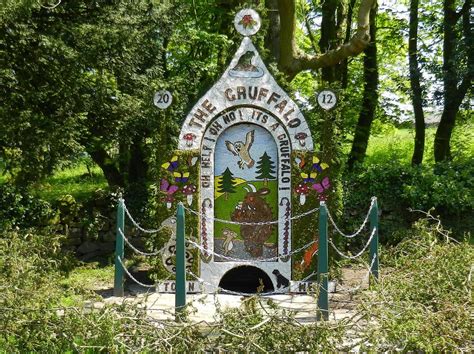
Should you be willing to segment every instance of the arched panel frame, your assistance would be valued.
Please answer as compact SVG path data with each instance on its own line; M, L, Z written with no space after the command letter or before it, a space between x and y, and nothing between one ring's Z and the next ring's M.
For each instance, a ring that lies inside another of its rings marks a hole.
M278 158L278 254L283 256L291 252L291 208L291 168L292 144L291 137L283 123L272 113L257 106L244 105L233 107L220 112L207 126L202 138L200 146L201 157L200 162L200 190L199 201L201 216L199 225L201 246L208 250L214 250L214 187L214 156L217 139L226 129L239 124L254 124L264 128L271 134L277 146ZM223 275L235 267L244 265L255 266L263 270L272 280L276 289L276 280L272 273L276 268L284 276L291 280L291 257L283 257L276 261L266 261L252 260L237 262L215 262L211 253L203 253L201 257L200 268L201 278L207 283L206 287L210 288L210 284L216 284L216 288L207 290L215 291Z

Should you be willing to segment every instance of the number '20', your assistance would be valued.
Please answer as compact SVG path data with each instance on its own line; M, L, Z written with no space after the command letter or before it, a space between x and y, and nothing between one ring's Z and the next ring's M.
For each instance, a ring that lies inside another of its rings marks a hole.
M166 94L161 95L163 94L158 94L156 97L156 102L159 103L165 103L165 104L169 102L170 98L168 94L164 93Z

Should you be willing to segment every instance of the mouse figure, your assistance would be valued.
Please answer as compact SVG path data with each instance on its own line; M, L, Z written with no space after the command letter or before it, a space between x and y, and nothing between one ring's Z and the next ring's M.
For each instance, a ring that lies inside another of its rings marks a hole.
M222 233L225 239L223 243L222 247L224 251L224 255L227 256L232 250L234 246L233 241L237 236L237 233L227 228L225 228Z
M290 286L290 281L280 273L278 269L276 269L271 273L275 275L277 282L277 288L284 287L282 288L286 288Z

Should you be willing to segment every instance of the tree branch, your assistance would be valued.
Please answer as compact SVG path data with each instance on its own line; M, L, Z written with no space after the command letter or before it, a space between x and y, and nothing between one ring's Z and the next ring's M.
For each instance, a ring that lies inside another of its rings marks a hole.
M281 27L279 68L291 78L301 71L311 69L315 70L320 68L332 66L351 56L356 56L362 52L366 48L370 41L369 28L369 17L371 8L374 6L375 0L362 0L359 10L358 19L358 27L356 32L349 42L342 45L337 48L318 55L310 55L300 52L295 43L295 28L296 24L295 11L295 0L279 0L278 5L280 15Z
M455 15L456 21L458 21L460 17L464 15L465 13L469 13L470 5L470 1L468 0L466 0L459 12L458 11Z
M308 32L308 35L310 39L311 45L315 53L317 53L318 52L315 39L311 29L308 16L306 14L305 19L305 26Z

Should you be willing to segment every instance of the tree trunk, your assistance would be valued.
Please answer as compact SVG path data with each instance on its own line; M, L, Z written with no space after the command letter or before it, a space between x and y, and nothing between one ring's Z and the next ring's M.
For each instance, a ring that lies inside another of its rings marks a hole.
M130 152L130 148L128 142L121 140L120 139L119 144L118 166L119 171L122 175L124 180L126 181L129 168Z
M419 0L411 0L410 5L409 45L409 65L410 73L411 95L415 119L415 139L414 150L412 158L412 165L420 165L423 160L425 141L425 125L423 108L422 103L422 89L420 83L420 79L421 75L418 64L418 50L417 46L418 32L418 12Z
M450 141L455 124L457 114L460 106L471 84L474 74L474 69L472 63L473 49L472 30L471 26L463 25L463 32L465 41L468 60L468 69L458 88L458 63L456 59L456 24L462 14L464 25L471 6L471 0L466 1L460 13L456 12L455 0L444 0L443 7L444 15L443 38L443 71L444 93L444 102L443 111L440 122L435 135L434 146L434 156L437 163L451 158Z
M365 157L370 134L371 125L374 118L377 105L378 97L377 89L378 87L378 74L377 59L376 36L375 16L377 9L373 8L370 14L370 32L371 42L365 51L364 62L364 75L365 81L363 102L358 121L355 129L354 138L348 162L348 166L351 171L356 162L362 163Z
M139 138L135 138L130 145L130 158L128 166L128 174L125 197L130 201L130 206L137 210L139 210L144 207L148 197L147 183L148 167L146 160L146 155L144 151L144 144ZM143 134L143 136L148 136L148 134Z
M346 26L346 30L344 42L346 44L350 41L351 35L352 19L353 15L353 11L355 4L355 0L350 0L347 15ZM348 72L348 60L346 57L341 64L341 85L344 90L348 87L348 77L349 79Z
M435 136L434 145L434 154L436 162L440 162L451 158L450 141L453 129L455 125L456 110L452 109L448 109L444 106L440 122L437 129Z
M124 180L112 158L110 157L104 148L95 146L87 149L87 151L96 164L97 163L102 170L109 186L110 187L124 187Z
M269 28L266 35L265 42L265 46L270 49L271 54L278 63L280 55L280 17L278 11L278 0L266 0L265 3L266 6L269 11L268 13L268 17L270 24Z
M141 184L145 183L148 171L148 166L146 162L146 157L144 152L142 143L139 141L133 141L130 147L130 156L128 176L128 185L137 184Z
M321 35L319 43L320 49L322 53L328 52L336 47L337 34L336 13L339 4L339 0L327 0L323 2L322 9ZM325 67L322 68L322 80L328 83L333 83L336 79L336 65Z
M450 158L450 141L455 122L456 115L457 111L454 103L457 93L457 83L455 61L454 57L455 41L455 31L456 17L454 0L444 0L443 7L444 14L443 31L444 36L443 45L443 72L444 94L444 104L443 111L439 125L435 135L434 146L434 151L435 161L439 162Z

